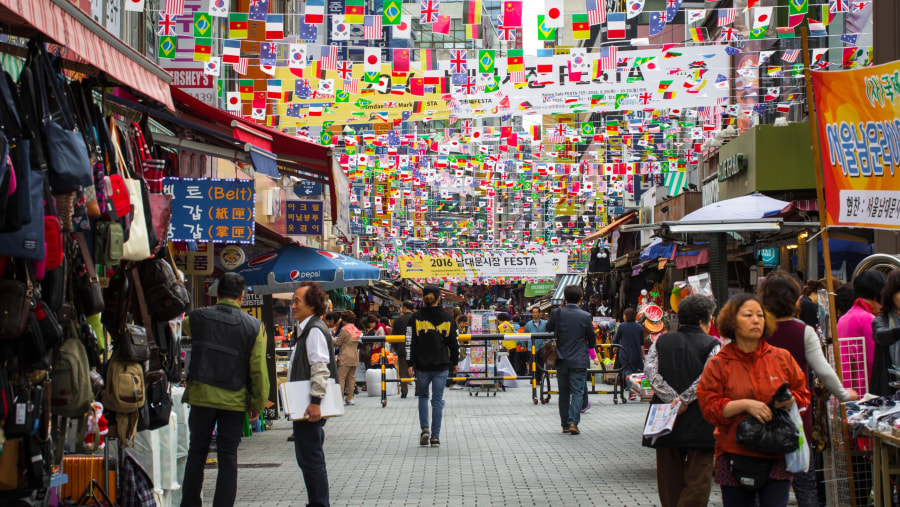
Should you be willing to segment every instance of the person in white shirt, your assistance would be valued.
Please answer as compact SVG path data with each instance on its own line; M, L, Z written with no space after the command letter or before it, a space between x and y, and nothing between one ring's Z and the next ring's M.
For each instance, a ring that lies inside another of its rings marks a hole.
M292 354L288 375L289 382L310 380L310 403L304 416L308 419L293 422L295 451L297 462L302 471L308 495L309 506L329 507L329 489L323 449L325 419L322 418L320 404L325 395L329 377L337 379L337 370L333 346L330 345L330 331L319 316L326 314L328 297L317 282L304 282L294 294L291 306L293 319L299 323L295 333L296 343Z

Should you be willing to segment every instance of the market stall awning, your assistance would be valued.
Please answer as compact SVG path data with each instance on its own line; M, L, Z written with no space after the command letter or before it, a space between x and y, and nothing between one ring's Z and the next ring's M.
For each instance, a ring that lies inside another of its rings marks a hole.
M551 298L552 305L562 305L564 301L564 292L565 288L571 285L580 285L582 280L582 275L568 274L562 276Z
M170 89L171 75L111 33L68 0L0 0L0 23L24 28L20 34L28 36L30 27L65 48L62 56L69 60L76 60L95 68L129 89L134 93L139 93L163 104L170 109L174 109Z
M782 218L787 221L800 221L804 219L804 215L806 215L810 212L818 212L818 202L814 199L806 199L804 200L796 200L792 201L785 207L778 211L772 211L764 215L767 218L773 217Z
M637 210L626 214L592 234L584 238L584 243L589 243L606 236L613 232L623 225L627 224L637 219Z

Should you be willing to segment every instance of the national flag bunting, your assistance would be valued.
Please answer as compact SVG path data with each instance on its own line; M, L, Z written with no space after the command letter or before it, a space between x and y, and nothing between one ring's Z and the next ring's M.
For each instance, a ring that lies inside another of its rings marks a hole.
M580 40L589 39L590 35L590 26L587 18L587 14L577 13L572 15L572 35L573 39ZM624 13L620 13L623 17L623 25L624 23ZM610 22L611 24L612 14L610 14Z
M243 39L248 38L248 13L229 13L229 38L234 39Z

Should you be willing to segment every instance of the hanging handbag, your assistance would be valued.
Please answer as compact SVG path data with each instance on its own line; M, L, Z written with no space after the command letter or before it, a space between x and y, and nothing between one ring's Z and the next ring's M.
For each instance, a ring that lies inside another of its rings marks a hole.
M83 135L79 130L69 102L70 98L64 91L63 77L53 70L49 54L47 54L42 41L32 40L31 44L33 69L40 94L42 113L41 129L49 173L49 180L54 193L63 193L75 191L80 187L93 185L93 174L88 150ZM52 109L47 97L52 95L56 112Z
M141 326L131 324L127 324L125 332L120 336L114 344L115 351L118 353L121 360L143 363L149 359L150 355L148 339L146 329Z
M147 397L148 419L148 429L151 430L157 429L168 425L173 404L170 393L169 383L167 377L164 372L160 371L145 373L145 382Z
M116 164L124 179L133 211L133 219L128 232L128 237L123 248L123 259L133 261L145 260L151 256L151 246L144 205L144 184L140 177L130 174L121 151L118 132L114 119L110 118L109 130L112 144L115 155Z
M30 159L13 162L27 168L26 177L17 177L17 185L23 198L27 203L29 209L27 222L23 219L23 226L17 231L0 234L0 256L16 257L33 260L41 260L45 258L44 239L44 172L40 170L40 166L32 165ZM24 68L20 76L24 93L23 102L23 108L27 109L32 96L33 81L30 69ZM37 159L39 164L42 159L41 150L37 143L29 144L31 156ZM28 143L24 141L23 146Z
M78 296L78 301L81 305L84 315L93 315L102 312L105 307L105 302L100 282L96 272L94 264L87 247L87 241L83 233L77 233L76 237L85 271L79 275L77 284Z
M25 282L12 279L0 279L0 339L9 340L17 339L25 332L34 300L34 289L31 279L26 275Z

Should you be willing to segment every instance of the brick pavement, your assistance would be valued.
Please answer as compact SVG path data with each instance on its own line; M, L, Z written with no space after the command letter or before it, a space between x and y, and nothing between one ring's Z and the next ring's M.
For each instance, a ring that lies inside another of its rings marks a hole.
M547 405L533 405L530 387L502 391L495 397L469 396L467 391L447 391L440 449L418 446L417 398L389 397L387 408L380 407L380 398L360 395L344 416L326 423L326 453L332 506L558 506L649 506L658 504L655 477L655 455L640 445L640 435L647 408L645 403L612 404L611 395L591 395L592 409L582 417L580 436L562 435L558 420L557 396ZM291 443L285 442L291 428L286 421L277 421L273 430L244 439L239 450L239 464L280 464L269 468L240 468L237 503L241 506L303 506L307 496ZM211 505L216 470L207 469L203 495ZM720 505L718 488L714 486L710 505Z

